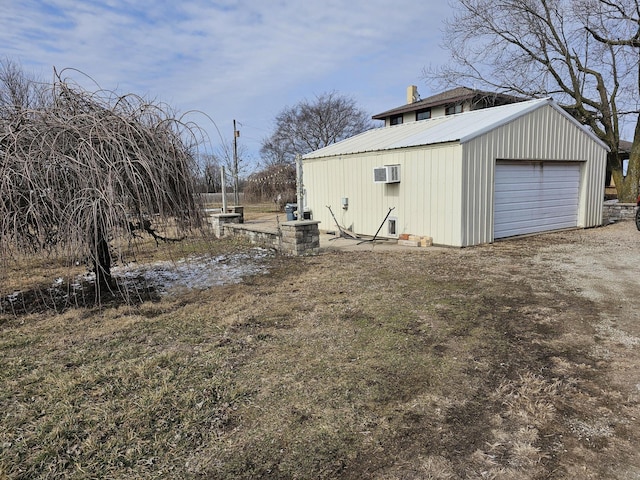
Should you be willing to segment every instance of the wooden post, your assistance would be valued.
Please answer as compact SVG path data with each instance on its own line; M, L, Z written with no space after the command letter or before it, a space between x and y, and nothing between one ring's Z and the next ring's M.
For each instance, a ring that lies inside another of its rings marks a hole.
M300 221L304 220L304 204L303 181L303 177L302 158L298 153L296 156L296 164L297 204L297 220Z
M222 213L227 213L227 209L226 190L225 169L225 166L221 166L221 176L222 198Z

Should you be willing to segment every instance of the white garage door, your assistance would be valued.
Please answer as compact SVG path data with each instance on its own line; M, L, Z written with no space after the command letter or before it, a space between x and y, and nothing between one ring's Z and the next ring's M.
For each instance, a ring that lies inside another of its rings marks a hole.
M496 165L495 176L494 221L494 239L498 238L559 229L577 226L580 176L580 163L506 162L499 161Z

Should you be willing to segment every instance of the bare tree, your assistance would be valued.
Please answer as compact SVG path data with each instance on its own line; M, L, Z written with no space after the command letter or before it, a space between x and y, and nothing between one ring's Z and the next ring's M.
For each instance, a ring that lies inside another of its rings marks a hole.
M212 154L203 154L198 157L199 170L198 183L198 191L201 193L214 193L221 192L221 166L217 157Z
M552 95L577 119L586 125L611 148L607 164L613 176L620 201L636 201L640 176L640 134L638 101L640 86L640 5L636 0L457 0L452 3L455 14L447 24L443 45L451 52L452 62L444 67L425 69L425 77L429 80L438 80L447 85L482 85L502 92L535 97ZM633 128L634 136L628 170L624 177L619 146L625 122Z
M0 118L8 119L15 115L20 116L22 111L26 109L34 109L43 107L49 99L47 97L48 92L45 84L34 77L27 74L23 69L20 64L13 60L6 58L0 61Z
M278 114L275 120L276 125L274 133L262 142L261 153L263 160L268 165L283 163L293 163L296 155L310 152L350 137L374 127L369 115L357 106L356 101L333 91L316 96L315 101L304 100L292 107L288 107Z
M119 255L119 238L130 238L135 230L144 230L159 238L154 229L175 220L179 229L199 225L200 213L194 198L195 149L200 139L198 128L175 117L167 106L132 95L119 95L106 91L88 92L58 75L49 90L50 104L36 108L14 104L13 115L0 117L0 254L9 255L16 249L24 251L54 250L72 258L88 258L95 271L99 288L112 288L111 268L114 258Z
M229 142L223 142L215 148L213 156L215 163L220 167L225 167L225 177L228 176L227 188L234 188L234 197L237 197L242 189L244 179L249 173L250 169L249 156L245 144L236 144L236 149L235 154L238 159L234 158L234 147L233 140ZM235 190L237 184L239 190Z
M254 173L248 177L244 191L246 199L254 201L269 201L273 202L278 210L282 210L286 203L294 203L297 201L296 194L296 170L295 166L288 163L276 163L268 166Z

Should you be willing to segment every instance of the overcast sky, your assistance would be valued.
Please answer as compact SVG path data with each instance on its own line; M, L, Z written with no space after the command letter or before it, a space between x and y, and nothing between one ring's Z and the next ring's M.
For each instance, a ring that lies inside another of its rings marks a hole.
M135 93L164 101L181 111L201 110L211 117L226 141L232 140L234 118L241 133L240 140L253 160L257 160L260 142L272 132L274 118L283 108L322 93L334 90L355 99L359 106L372 115L404 104L407 85L416 84L422 97L437 92L429 90L421 76L424 66L446 62L446 55L440 48L442 23L451 13L445 0L156 0L47 0L0 0L0 55L20 62L25 70L51 80L53 68L75 68L89 75L104 89ZM214 143L221 141L218 133L207 119L199 118L197 122L208 131Z

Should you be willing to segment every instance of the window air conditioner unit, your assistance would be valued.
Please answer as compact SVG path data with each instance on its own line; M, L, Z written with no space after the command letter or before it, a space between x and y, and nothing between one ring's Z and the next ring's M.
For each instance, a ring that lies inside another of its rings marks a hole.
M400 183L400 165L387 165L389 166L378 167L374 168L374 183Z

